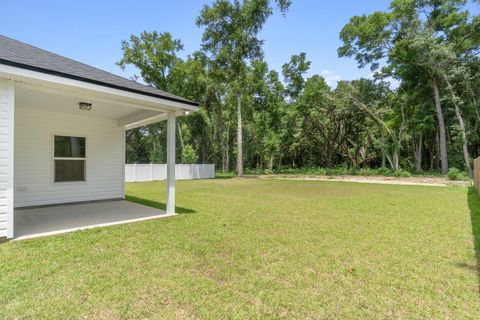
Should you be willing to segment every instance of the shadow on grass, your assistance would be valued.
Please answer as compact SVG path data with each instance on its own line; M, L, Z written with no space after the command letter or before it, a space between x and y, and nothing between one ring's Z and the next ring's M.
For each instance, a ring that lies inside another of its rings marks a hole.
M232 179L236 177L236 174L232 172L227 172L223 173L221 172L217 172L215 175L215 177L213 179L219 180L217 179Z
M477 267L476 269L479 281L480 282L480 199L476 192L475 187L469 187L467 199L468 205L470 211L472 228L472 232L474 239L474 243L475 253L477 261ZM479 293L480 291L480 284L479 285Z
M164 212L166 209L166 204L159 202L142 198L139 198L134 196L126 195L125 198L128 202L129 201L147 206L163 210ZM191 209L185 208L184 208L176 206L175 208L175 212L179 214L185 214L194 213L197 212Z

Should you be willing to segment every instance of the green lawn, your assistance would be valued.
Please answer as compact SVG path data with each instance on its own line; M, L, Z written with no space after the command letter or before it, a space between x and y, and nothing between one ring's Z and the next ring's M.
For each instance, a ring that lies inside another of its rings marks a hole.
M480 314L479 259L476 255L472 224L477 233L477 254L480 247L480 202L472 191L458 187L419 187L334 182L245 179L198 180L177 182L177 210L182 213L177 217L91 230L27 241L10 242L0 245L0 319L17 318L41 319L195 318L210 319L231 318L402 319L478 319ZM128 184L127 189L130 198L162 207L164 200L164 182Z

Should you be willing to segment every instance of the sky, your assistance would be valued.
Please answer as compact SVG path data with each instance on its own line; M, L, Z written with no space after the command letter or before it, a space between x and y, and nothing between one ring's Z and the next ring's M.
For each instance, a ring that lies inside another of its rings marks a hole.
M131 34L137 35L144 31L169 32L184 44L183 57L200 48L202 32L195 24L195 20L204 4L210 0L143 0L129 1L123 0L109 1L105 0L57 1L30 1L18 0L2 3L3 16L0 20L0 34L13 38L125 77L130 77L137 73L135 69L127 68L124 72L115 64L122 56L121 41L128 39ZM283 64L289 61L291 55L306 51L308 59L312 62L309 74L320 74L333 86L337 80L349 80L361 77L368 77L372 74L369 69L358 69L355 60L347 58L338 58L337 49L341 44L339 33L351 16L365 14L388 9L390 0L293 0L292 6L284 18L277 10L270 18L259 36L265 41L264 48L265 58L270 68L280 71Z

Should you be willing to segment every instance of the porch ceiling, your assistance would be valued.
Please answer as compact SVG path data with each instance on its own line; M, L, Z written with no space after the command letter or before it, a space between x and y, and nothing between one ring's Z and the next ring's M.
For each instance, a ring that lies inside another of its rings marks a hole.
M28 108L50 112L57 112L69 114L118 120L120 125L124 125L126 121L124 119L134 118L136 115L141 117L144 113L147 118L146 110L138 106L88 95L74 95L69 92L63 92L60 90L51 91L45 90L40 90L34 87L24 86L18 86L15 91L15 105L19 108ZM92 103L92 109L89 111L80 110L78 102L87 102ZM148 115L157 114L161 116L162 112L154 111L148 111Z

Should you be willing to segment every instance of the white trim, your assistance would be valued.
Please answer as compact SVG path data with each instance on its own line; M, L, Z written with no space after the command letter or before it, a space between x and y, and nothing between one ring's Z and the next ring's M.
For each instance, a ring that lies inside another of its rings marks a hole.
M29 70L0 64L0 77L4 77L10 80L29 83L27 78L58 84L82 89L86 90L90 90L102 93L139 101L161 105L161 107L173 110L177 110L179 109L193 111L198 111L198 107L165 99L149 96L104 86L67 78Z
M77 183L87 183L87 162L88 150L87 145L89 140L86 135L68 134L57 133L53 133L52 138L52 146L51 151L52 157L51 176L51 180L52 184ZM85 157L55 157L55 137L58 136L69 137L84 138L85 140ZM62 181L56 181L55 172L56 174L55 165L55 160L64 160L71 161L80 160L84 161L84 180Z
M7 172L7 238L14 238L14 125L15 103L15 89L13 81L8 81L8 111L9 115L8 134L8 138L7 165L8 163Z
M54 155L53 159L56 160L85 160L88 158L84 157L77 158L71 157L55 157Z
M171 214L175 213L175 166L176 158L175 153L176 149L175 144L176 136L176 117L175 112L168 112L167 129L167 181L166 179L167 187L167 199L166 210L167 214Z
M136 113L135 114L124 117L118 120L119 126L129 126L134 125L134 124L139 122L148 121L149 119L158 117L160 115L164 115L164 114L157 111L144 110Z
M122 173L123 178L122 181L122 198L125 199L125 182L126 170L125 166L126 160L126 130L123 131L123 135L122 150L123 154Z
M159 122L164 121L168 118L167 117L166 113L164 113L150 118L133 123L125 126L125 129L128 130L140 127Z

